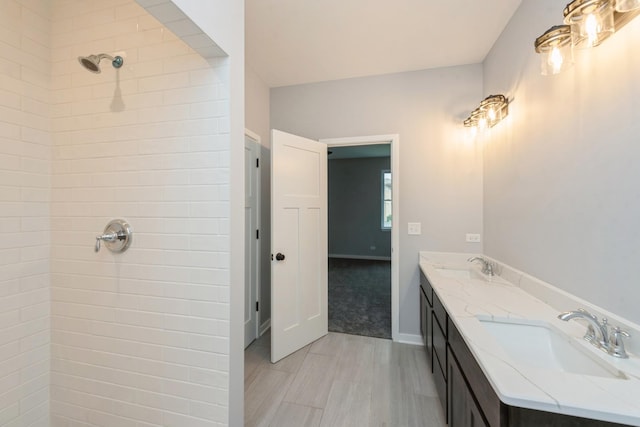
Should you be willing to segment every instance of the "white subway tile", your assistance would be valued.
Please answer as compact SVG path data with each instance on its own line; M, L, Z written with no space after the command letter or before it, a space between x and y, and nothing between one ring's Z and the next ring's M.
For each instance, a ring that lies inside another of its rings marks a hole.
M176 40L154 45L142 46L138 49L138 57L140 61L145 61L187 54L192 50L180 40Z
M202 418L214 421L221 423L227 423L226 418L228 409L226 405L213 405L200 402L192 401L190 403L190 415L200 418Z
M20 415L20 410L19 405L20 404L16 403L12 405L1 409L0 410L0 424L4 425L15 419ZM10 387L16 387L16 385L10 385Z
M170 2L165 2L152 5L148 4L144 5L145 9L159 21L165 23L174 22L180 20L187 19L185 15L177 6Z
M10 398L2 408L10 408L20 399L25 410L7 426L47 425L49 330L52 342L52 426L126 425L145 426L183 422L193 426L226 422L229 318L229 265L228 218L229 146L226 91L228 63L205 60L131 0L61 0L51 3L41 0L23 0L23 6L8 0L0 17L0 69L0 137L22 142L0 150L0 179L20 184L0 189L0 208L5 216L0 221L3 280L0 295L3 328L0 332L0 369L20 370L26 396ZM109 251L93 252L94 239L110 218L126 217L134 227L134 244L126 257L116 258ZM162 6L156 10L177 34L185 36L192 46L208 49L214 45L168 1L146 0L147 6ZM88 74L77 62L76 56L125 50L125 66L116 73L105 60L101 75ZM175 385L172 393L160 393L167 384ZM29 26L13 24L22 18Z
M190 110L189 105L175 105L170 106L157 106L153 108L138 110L138 123L154 123L166 121L171 121L186 120L190 118ZM141 92L145 91L143 83L141 81ZM162 88L170 87L170 85L161 85ZM182 150L186 152L186 147ZM171 150L166 152L172 152Z
M145 8L162 4L167 3L171 0L136 0L139 5Z
M163 425L169 427L189 426L192 427L212 427L210 420L203 419L170 412L165 412L164 414Z
M138 87L140 93L159 91L180 88L187 86L189 81L189 75L187 72L167 74L165 69L165 74L141 78L138 81ZM182 118L176 118L176 120L182 120Z
M189 414L189 400L170 395L145 391L137 391L135 398L136 403L149 407L177 413Z
M154 17L148 14L138 17L138 31L148 30L153 29L161 29L166 32L164 26ZM161 2L167 2L166 0Z
M92 28L98 25L105 24L112 24L115 20L115 9L105 9L97 13L94 11L81 15L75 15L72 19L73 30L89 28Z
M192 77L193 73L197 74L203 72L209 68L205 59L197 53L191 50L189 50L186 54L180 55L175 55L164 59L164 69L166 73L174 73L183 72L188 75L185 83L185 87L190 86L195 86ZM208 80L200 85L205 85L215 83L211 80Z
M141 6L134 2L127 2L123 5L115 7L115 16L116 20L130 18L134 17L143 16L147 13Z

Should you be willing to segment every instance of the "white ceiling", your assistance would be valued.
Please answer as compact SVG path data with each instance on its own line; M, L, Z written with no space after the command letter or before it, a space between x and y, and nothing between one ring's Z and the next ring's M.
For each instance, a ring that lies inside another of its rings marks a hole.
M268 86L272 87L458 65L481 63L521 2L521 0L245 0L246 18L246 61Z

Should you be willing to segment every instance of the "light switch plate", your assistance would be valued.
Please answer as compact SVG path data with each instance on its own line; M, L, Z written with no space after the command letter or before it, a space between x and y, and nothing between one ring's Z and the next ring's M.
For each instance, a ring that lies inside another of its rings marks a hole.
M481 235L479 234L467 233L466 236L466 242L477 243L479 243L481 240Z
M408 234L411 235L421 235L421 223L408 223Z

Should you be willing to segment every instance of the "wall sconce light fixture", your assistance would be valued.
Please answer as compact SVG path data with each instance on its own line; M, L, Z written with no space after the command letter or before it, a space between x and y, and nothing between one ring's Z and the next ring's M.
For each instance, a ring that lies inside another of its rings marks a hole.
M508 101L504 95L490 95L483 100L478 108L474 109L470 115L463 123L465 127L474 127L482 130L483 128L492 127L508 115Z
M564 24L552 27L535 40L534 46L537 53L541 54L541 70L543 75L557 74L573 63L572 54L572 47L584 48L597 46L612 34L640 14L640 0L573 0L564 8Z
M593 47L597 46L614 32L614 9L613 0L574 0L565 7L564 12L564 23L571 26L571 34L573 46L578 48Z
M552 27L535 40L535 51L541 55L541 69L542 75L549 75L558 74L573 64L573 51L571 41L571 27L568 25L559 25Z

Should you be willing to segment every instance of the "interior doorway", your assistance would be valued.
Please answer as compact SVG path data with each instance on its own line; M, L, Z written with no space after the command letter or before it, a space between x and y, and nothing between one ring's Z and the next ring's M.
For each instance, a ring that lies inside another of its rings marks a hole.
M331 246L329 252L329 274L331 275L332 263L335 271L346 263L354 269L356 275L364 276L363 282L372 281L374 277L379 277L384 284L385 275L390 276L390 294L391 325L390 336L385 336L394 340L399 339L399 250L399 230L398 226L399 212L399 161L399 135L376 135L358 137L323 139L319 141L326 143L332 154L328 156L331 160L333 153L343 150L356 150L360 147L368 147L379 146L375 150L381 151L386 150L389 157L388 169L381 170L379 180L379 187L381 204L372 215L380 221L381 232L385 223L389 227L386 231L388 238L390 235L390 253L383 253L376 242L371 242L363 247L368 249L368 253L358 259L357 254L348 258L340 258L338 253L331 253ZM384 178L391 178L390 187L391 198L386 203L387 215L385 212ZM331 221L329 233L336 230L331 230ZM374 250L370 250L372 246L376 246ZM367 265L365 264L383 264L381 265ZM386 272L380 270L387 268ZM332 295L330 290L330 301Z
M260 268L260 238L259 234L260 224L260 174L259 170L260 154L260 138L257 134L245 129L244 165L245 171L245 261L244 265L245 273L244 330L244 348L259 337L259 310L260 288L259 280Z
M391 241L393 200L391 166L391 144L382 144L329 147L328 153L328 331L391 339Z
M327 300L328 219L327 210L327 155L328 147L389 144L391 148L390 171L394 178L391 183L394 199L399 200L399 180L396 172L399 168L399 135L344 138L317 141L273 129L271 135L271 288L270 350L272 364L328 333ZM390 203L391 215L388 219L391 224L391 338L396 342L399 338L399 234L398 225L399 203Z

